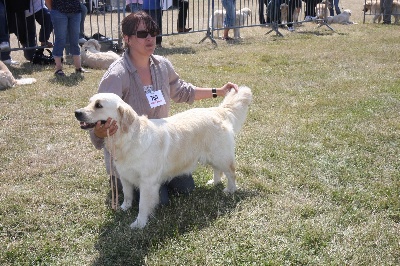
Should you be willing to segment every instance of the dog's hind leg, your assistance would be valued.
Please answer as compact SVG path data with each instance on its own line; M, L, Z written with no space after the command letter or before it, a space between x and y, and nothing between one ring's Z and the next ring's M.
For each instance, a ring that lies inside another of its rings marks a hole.
M232 165L230 168L230 170L224 172L226 177L227 177L227 186L224 190L224 192L228 193L232 193L236 191L237 190L236 183L236 178L234 166Z
M207 183L207 185L216 185L220 183L221 183L222 176L223 172L218 169L219 168L213 167L214 176L213 179L209 180Z
M132 229L137 228L143 228L147 223L149 217L159 202L159 194L160 184L148 183L140 186L139 212L137 218L130 226ZM158 180L158 177L152 177L148 179Z

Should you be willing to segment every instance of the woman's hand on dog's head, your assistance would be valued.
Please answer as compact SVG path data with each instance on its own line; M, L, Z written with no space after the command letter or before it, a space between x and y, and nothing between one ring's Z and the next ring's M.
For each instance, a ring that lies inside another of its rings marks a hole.
M105 124L102 124L101 121L99 121L97 122L95 127L94 128L94 133L97 137L102 138L106 138L106 137L114 135L117 132L118 128L118 127L115 120L113 122L111 118L108 118Z

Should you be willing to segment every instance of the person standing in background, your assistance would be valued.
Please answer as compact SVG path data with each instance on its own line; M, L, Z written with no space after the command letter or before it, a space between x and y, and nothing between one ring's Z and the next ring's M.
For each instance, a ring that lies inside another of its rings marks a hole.
M81 4L81 20L80 25L79 40L79 44L83 44L85 42L90 38L86 36L84 32L84 27L85 19L87 15L88 11L87 7L85 4L85 0L80 0Z
M144 11L150 15L152 19L156 22L157 25L159 30L159 34L156 38L156 45L157 47L161 47L162 39L162 14L161 1L159 0L144 0L143 3L143 11Z
M56 65L55 75L59 77L65 76L62 63L63 51L66 45L68 35L70 45L70 52L73 57L73 62L76 74L88 72L81 67L81 61L79 41L79 37L81 17L81 5L80 0L46 0L46 5L50 10L51 17L54 29L55 43L54 42L53 54Z
M127 0L126 3L126 11L129 12L133 13L142 10L143 2L143 0Z
M381 0L380 4L382 15L383 13L383 24L391 24L391 18L392 10L393 0Z
M331 0L334 2L329 5L330 16L334 16L335 11L337 16L338 15L341 13L339 6L339 0Z
M228 35L230 29L235 26L236 12L236 0L222 0L222 4L226 11L226 14L224 20L224 30L223 39L226 40L234 40Z
M44 0L30 0L30 5L29 10L25 11L26 20L28 37L29 41L28 42L36 45L35 40L36 33L36 29L35 20L41 27L39 33L39 39L40 45L49 48L53 48L53 43L49 42L50 36L53 30L53 26L51 21L50 12L45 5Z

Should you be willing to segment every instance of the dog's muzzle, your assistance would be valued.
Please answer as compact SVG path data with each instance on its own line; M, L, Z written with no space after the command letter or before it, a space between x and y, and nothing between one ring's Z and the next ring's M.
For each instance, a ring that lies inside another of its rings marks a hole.
M76 119L80 122L80 125L81 129L87 130L88 129L94 128L97 122L95 123L88 123L83 120L85 120L85 116L84 113L79 110L77 110L76 112L75 110L75 115ZM106 123L106 120L100 120L102 125Z

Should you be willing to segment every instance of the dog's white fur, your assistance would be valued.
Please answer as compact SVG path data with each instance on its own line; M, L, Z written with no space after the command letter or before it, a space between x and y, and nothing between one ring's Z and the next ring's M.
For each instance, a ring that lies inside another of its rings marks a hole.
M370 14L374 14L373 21L373 23L377 23L376 22L380 23L382 19L383 14L380 6L380 2L373 1L364 4L363 12L366 13L370 10ZM400 3L393 1L392 8L392 15L393 15L395 19L394 24L399 24L400 18Z
M333 16L328 16L327 19L327 23L330 24L334 23L343 24L355 24L354 22L350 21L351 11L352 10L347 9L345 10L343 10L340 14Z
M283 2L280 6L281 16L281 23L284 24L288 23L287 18L288 20L288 4L284 3ZM301 8L295 8L293 11L292 16L293 22L298 22L299 15L301 10Z
M112 51L102 52L100 51L101 47L100 43L94 39L90 39L84 43L81 48L81 55L82 65L90 68L97 69L106 69L116 60L120 58L118 54Z
M164 119L149 119L145 116L139 116L131 107L115 94L109 93L100 93L93 96L88 106L75 111L75 116L81 122L81 126L90 125L100 120L106 120L110 117L117 122L118 129L114 136L105 139L106 148L110 151L115 151L113 155L115 166L120 176L123 187L124 201L120 208L127 210L132 206L133 194L133 188L137 187L140 191L139 212L136 220L131 224L131 228L143 228L146 224L150 215L159 201L159 189L161 185L176 176L192 172L196 167L198 162L211 165L214 171L214 177L211 183L219 184L223 173L227 178L227 186L224 191L232 193L237 190L235 178L235 135L240 129L245 121L249 104L253 98L250 88L240 87L238 91L231 90L218 107L191 109Z
M214 16L211 16L209 22L211 28L212 24L215 29L220 29L224 27L223 23L226 12L224 9L222 10L215 10L214 12ZM239 27L245 25L246 23L247 18L252 15L252 12L250 8L245 7L240 10L237 10L236 13L235 23L235 27ZM236 39L241 38L240 32L240 28L234 28L234 38ZM220 35L219 30L217 30L217 36L219 39Z
M281 16L281 23L283 24L287 24L288 22L288 4L284 3L283 2L280 6Z
M293 12L293 20L294 22L298 22L299 20L300 13L301 11L301 7L296 7Z
M32 84L36 82L36 79L32 78L27 78L15 79L11 72L9 70L7 66L1 61L0 62L0 89L3 89L11 87L18 85L23 85Z
M324 18L329 16L329 12L330 2L327 0L325 0L320 3L317 4L316 9L316 17L319 19L324 19Z

